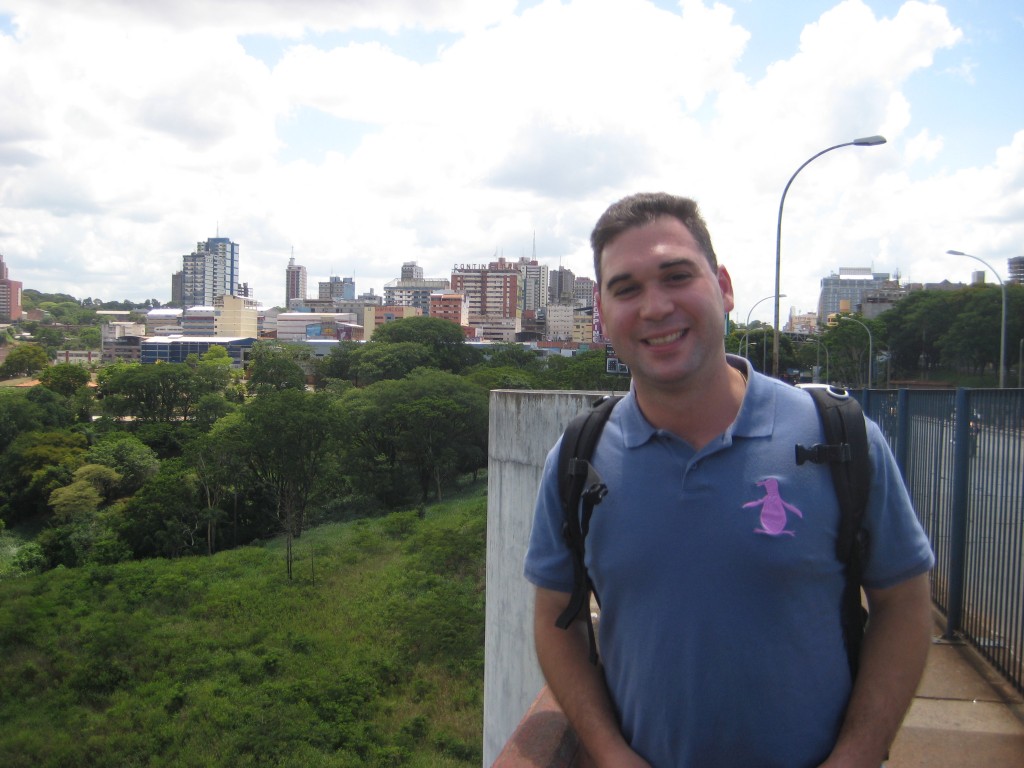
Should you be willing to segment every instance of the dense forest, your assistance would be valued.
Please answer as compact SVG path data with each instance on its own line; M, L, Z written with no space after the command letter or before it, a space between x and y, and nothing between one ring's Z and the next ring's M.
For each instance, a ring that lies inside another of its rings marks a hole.
M610 388L616 382L603 374L603 352L546 360L516 345L497 345L486 359L466 344L458 326L435 318L414 318L379 327L370 343L343 342L325 359L315 359L303 344L257 343L245 373L235 370L221 347L179 364L116 363L99 368L94 377L79 365L59 364L16 373L39 373L39 387L0 389L0 523L25 538L0 569L17 572L155 557L208 554L282 533L289 544L311 525L375 515L395 508L439 499L486 468L488 390L495 387ZM16 352L40 347L23 342L8 354L4 367L25 362Z

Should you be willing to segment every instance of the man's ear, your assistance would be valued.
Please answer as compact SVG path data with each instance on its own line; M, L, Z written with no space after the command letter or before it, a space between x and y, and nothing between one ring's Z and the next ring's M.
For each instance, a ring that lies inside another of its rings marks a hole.
M722 293L725 312L731 312L734 308L734 296L731 278L727 269L723 266L719 266L717 270L717 277L719 286Z

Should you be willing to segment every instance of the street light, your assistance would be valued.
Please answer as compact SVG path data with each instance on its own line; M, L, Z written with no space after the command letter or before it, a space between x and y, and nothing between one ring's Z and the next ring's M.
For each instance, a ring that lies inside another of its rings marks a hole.
M801 170L814 160L822 155L839 148L850 146L874 146L886 143L886 139L878 134L835 145L818 152L803 163L792 175L786 185L782 194L779 207L777 230L775 276L774 330L773 349L773 376L778 379L779 371L779 342L780 322L779 301L781 254L781 231L783 208L787 193L792 183Z
M1002 306L999 363L999 389L1004 388L1005 382L1005 348L1006 326L1006 286L998 272L982 258L956 250L947 250L946 254L967 257L980 262L993 272L1000 284L1002 296Z
M829 369L830 365L830 357L828 347L820 340L809 336L808 340L817 344L820 349L824 349L826 357L825 383L829 383L830 379ZM820 352L817 360L820 362ZM820 364L816 367L820 368Z
M863 327L867 331L869 340L869 354L867 368L867 388L870 389L872 385L872 373L873 351L873 338L869 327L861 321L849 316L843 315L839 319L855 322Z
M744 343L746 350L744 355L749 361L749 331L750 317L754 308L764 301L773 298L774 295L769 295L760 299L753 304L748 312L745 328ZM787 297L784 293L780 298Z

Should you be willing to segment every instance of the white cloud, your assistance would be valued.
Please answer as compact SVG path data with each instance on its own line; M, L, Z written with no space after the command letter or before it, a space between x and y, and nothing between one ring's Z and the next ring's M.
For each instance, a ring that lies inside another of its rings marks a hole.
M907 140L906 145L905 157L908 162L912 163L919 160L928 161L934 160L941 153L943 146L943 142L941 138L935 138L931 137L929 131L925 129Z
M783 290L800 309L813 309L821 276L840 266L865 265L917 274L949 247L983 248L1020 235L1021 134L983 169L948 169L941 126L910 129L915 111L903 85L933 68L937 53L958 45L962 35L937 3L906 2L892 19L880 18L861 0L845 0L804 28L798 50L786 51L755 81L738 68L753 31L740 28L727 5L684 0L675 14L639 0L543 2L515 13L515 2L269 2L91 2L87 12L70 0L41 4L0 0L15 15L17 36L0 38L0 107L8 116L0 130L0 248L13 275L29 287L102 297L169 298L170 275L195 243L218 232L241 244L242 276L268 304L283 300L283 270L293 249L314 283L332 274L353 275L361 291L395 277L403 261L417 260L429 276L447 276L452 264L531 254L535 234L538 257L590 275L589 229L607 203L638 189L662 189L697 196L710 222L717 249L737 282L739 315L772 289L776 219L781 189L800 163L823 147L880 132L890 140L884 147L840 149L802 172L787 198L783 231ZM456 32L436 55L413 59L401 52L413 29ZM280 37L281 56L269 64L248 55L239 37L252 34ZM302 145L303 121L328 114L314 147Z

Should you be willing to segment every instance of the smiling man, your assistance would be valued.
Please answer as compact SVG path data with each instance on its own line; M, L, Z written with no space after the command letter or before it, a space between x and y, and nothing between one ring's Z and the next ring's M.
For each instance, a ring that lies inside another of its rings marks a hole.
M794 445L824 442L815 405L806 393L753 371L744 359L726 355L723 343L725 316L733 307L732 278L717 261L706 226L693 200L662 194L640 194L616 202L603 214L591 235L605 333L632 372L631 392L612 411L592 461L610 491L593 516L586 542L586 569L602 602L599 667L591 664L585 622L577 621L565 631L554 625L574 589L572 558L563 536L556 470L558 445L548 455L524 574L536 586L535 637L539 661L550 686L597 766L716 767L880 766L920 679L929 644L930 604L926 574L935 561L880 430L868 421L872 486L864 523L873 543L863 580L872 616L854 682L847 661L839 612L845 572L835 553L840 513L828 467L794 462Z

